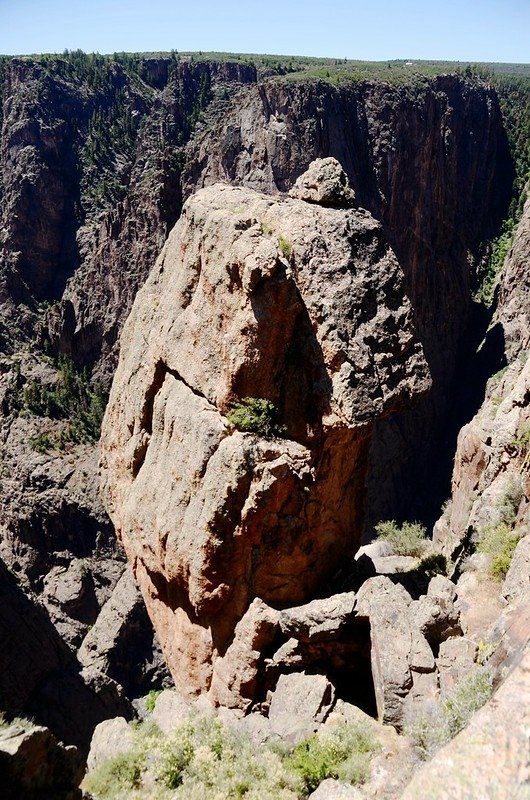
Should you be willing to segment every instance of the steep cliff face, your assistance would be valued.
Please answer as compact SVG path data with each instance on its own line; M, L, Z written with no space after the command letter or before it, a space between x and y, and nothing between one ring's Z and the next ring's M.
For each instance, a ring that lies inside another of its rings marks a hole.
M496 335L500 328L509 365L488 380L484 401L476 415L460 432L455 458L451 502L445 514L436 526L435 535L449 554L469 551L471 539L487 526L508 523L508 527L516 526L522 537L527 533L529 495L528 474L528 431L530 427L530 364L527 359L529 310L528 283L530 206L527 202L499 280L497 305L488 336Z
M414 88L372 84L339 88L320 82L266 82L241 89L234 97L226 115L212 121L205 131L200 131L188 148L188 162L184 171L184 195L188 195L198 187L223 179L269 192L286 191L314 157L333 156L343 165L359 203L379 219L405 273L407 290L413 304L416 322L435 381L450 375L456 344L466 320L470 280L470 259L506 207L510 189L509 154L494 90L451 76L443 76Z
M301 603L354 551L359 542L364 509L366 463L374 419L406 405L429 387L427 368L415 336L401 271L380 227L367 212L323 207L293 199L273 199L246 189L215 186L191 197L144 288L140 291L122 337L121 357L101 434L106 502L134 569L177 685L187 693L208 689L213 662L230 641L236 624L255 596L278 606ZM286 433L269 439L235 430L226 415L234 398L265 398L275 404Z
M493 321L493 325L499 324L502 329L502 338L509 362L521 352L530 349L530 274L528 268L528 264L530 256L530 197L524 207L522 217L515 233L513 242L501 275L497 292L497 306Z
M183 200L198 188L220 179L273 193L289 188L314 157L332 155L342 163L361 205L379 219L404 271L407 292L412 301L415 322L433 378L433 392L411 417L399 415L380 425L372 447L370 473L373 519L405 513L420 493L422 476L429 472L459 343L466 327L474 259L506 209L513 174L495 90L462 77L442 76L403 86L364 82L335 86L320 81L260 78L254 66L228 62L181 63L163 60L157 69L153 63L143 64L142 79L119 64L102 66L101 88L84 78L83 93L61 72L50 74L28 60L8 67L4 120L4 180L10 220L18 207L16 227L8 233L3 256L11 282L20 282L32 251L42 251L48 265L64 264L52 281L46 266L26 302L44 297L60 301L40 314L40 333L54 348L71 354L78 365L89 365L108 384L116 363L118 335L135 297L180 211ZM41 208L50 247L34 240L38 233L24 201L28 155L33 161L32 208ZM45 137L36 122L37 138L19 121L46 119L40 112L39 98L49 96ZM101 119L119 139L99 143ZM50 183L60 193L50 203L44 190L53 167ZM13 312L4 315L7 330L12 326ZM110 112L115 106L122 109L116 121ZM404 485L414 487L408 495L398 488ZM28 85L28 100L25 96L17 87ZM54 208L53 220L45 209Z
M197 188L223 179L268 192L286 191L314 157L335 156L344 167L360 204L380 220L404 270L416 321L435 383L450 376L457 340L465 323L470 275L470 259L504 212L511 184L509 154L494 90L455 76L441 76L410 87L371 83L349 84L339 87L316 81L259 79L254 66L228 62L143 65L144 82L120 64L103 65L98 79L83 74L77 83L65 68L51 70L25 59L8 64L4 98L2 157L4 209L4 260L10 264L11 281L28 287L30 299L64 300L45 323L55 345L72 352L79 362L115 365L113 346L136 293L179 214L182 201ZM98 138L99 119L115 132L131 127L125 144L119 136L102 147ZM109 111L117 106L122 110L117 121Z

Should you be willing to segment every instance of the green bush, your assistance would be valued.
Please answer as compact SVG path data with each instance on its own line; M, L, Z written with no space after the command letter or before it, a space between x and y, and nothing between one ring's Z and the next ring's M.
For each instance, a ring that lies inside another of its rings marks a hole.
M59 432L49 433L38 433L32 440L32 446L40 452L55 448L63 448L68 442L75 443L93 442L98 439L106 402L105 396L100 385L91 383L86 372L77 372L72 361L65 356L61 356L58 363L57 380L52 383L44 383L37 379L27 383L23 390L20 405L20 414L68 421L68 425Z
M360 784L366 781L369 775L370 757L377 746L369 734L357 725L339 725L328 731L321 732L298 744L286 760L286 766L300 776L303 786L303 795L306 796L313 792L324 779L333 778L354 784Z
M293 246L291 242L281 235L279 235L278 242L279 248L285 258L288 260L290 259L293 251Z
M501 581L505 578L510 566L512 558L520 537L512 531L508 524L502 522L496 525L487 526L482 529L477 546L477 552L486 554L489 558L489 572L495 579Z
M112 759L88 774L82 786L97 800L139 800L144 797L155 797L159 800L197 800L239 798L247 800L297 800L305 797L328 776L354 784L360 784L368 778L371 755L378 745L360 725L346 724L324 729L290 751L274 751L272 745L254 745L249 739L222 725L220 721L210 716L193 715L168 737L151 730L147 722L136 726L134 746L130 752Z
M146 766L145 755L133 749L133 751L119 755L105 762L86 777L83 787L97 798L113 798L124 797L132 790L137 789L141 786L142 776Z
M523 496L523 491L520 477L512 476L508 484L504 494L499 500L497 504L497 508L499 513L499 522L512 527L516 519L520 503Z
M246 432L252 432L268 438L285 435L286 431L286 426L278 424L276 408L272 402L267 399L247 397L239 402L234 404L228 413L227 418L230 423L239 430Z
M149 692L145 700L145 705L147 710L151 713L155 710L156 701L162 690L157 690L153 689L149 691Z
M420 571L424 573L429 577L433 577L436 575L447 575L448 567L447 559L443 554L435 553L436 554L431 554L422 558L417 568Z
M513 238L515 224L513 220L509 220L505 223L506 228L500 236L492 242L490 255L482 266L477 277L479 285L474 297L474 299L489 307L493 300L494 292L498 277L504 263L506 257L510 250Z
M396 555L420 557L424 554L428 544L426 537L426 528L417 522L405 522L400 526L393 520L379 522L375 527L375 532L377 537L388 542Z
M530 453L530 423L527 423L521 427L517 435L511 441L509 446L521 457L526 460Z

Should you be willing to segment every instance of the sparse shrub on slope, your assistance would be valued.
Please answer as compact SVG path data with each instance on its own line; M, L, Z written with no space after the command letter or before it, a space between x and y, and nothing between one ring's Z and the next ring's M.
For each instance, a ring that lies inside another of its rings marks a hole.
M483 527L477 547L478 552L486 554L490 558L489 570L490 574L496 579L500 581L504 580L509 569L512 558L520 538L518 534L513 532L506 523L500 523L496 525Z
M19 414L69 421L67 426L59 431L37 433L31 440L32 447L40 452L55 448L61 449L68 443L84 443L96 441L99 437L106 401L102 388L99 384L90 382L86 371L79 372L75 368L72 361L65 356L61 356L58 363L57 381L50 383L44 383L37 379L30 382L23 389Z
M497 580L501 581L505 578L510 566L512 558L520 538L520 534L515 525L519 508L523 494L522 486L520 478L514 476L509 482L503 495L497 503L498 520L496 524L487 525L481 528L478 534L476 545L477 552L484 554L489 558L489 573Z
M436 553L425 556L421 560L417 567L418 571L423 572L426 576L430 578L436 575L447 575L448 569L448 564L447 559L443 554L437 553Z
M490 671L487 667L477 666L458 683L450 694L435 703L412 723L406 732L410 735L422 759L426 759L432 756L435 752L458 734L465 726L473 713L483 706L492 694L492 676Z
M303 796L307 796L316 789L324 779L333 778L356 785L364 783L369 778L370 758L377 746L372 737L357 725L339 725L328 731L322 731L297 745L286 760L286 765L301 777L303 784Z
M306 797L326 778L333 777L352 784L361 784L368 778L371 754L379 747L372 737L358 725L346 724L323 730L298 745L290 752L277 752L269 745L255 746L249 739L222 725L217 718L196 715L184 722L168 738L145 723L137 728L137 743L131 752L113 759L100 766L86 777L83 786L96 800L148 800L227 800L241 798L248 800L299 800Z
M86 783L94 797L111 800L134 796L133 792L141 786L142 777L145 767L145 755L136 750L131 752L119 755L105 762L96 770L90 776Z
M82 787L98 800L145 800L151 798L158 800L225 800L244 797L248 800L297 800L301 795L301 782L298 776L282 764L281 757L266 747L256 748L249 740L222 726L219 721L208 716L197 716L182 724L168 737L152 732L145 736L141 725L137 732L137 744L133 751L103 764L87 776Z
M401 526L394 520L379 522L375 527L375 532L378 538L382 539L388 542L396 555L420 557L425 554L428 543L426 536L426 528L417 522L404 522Z

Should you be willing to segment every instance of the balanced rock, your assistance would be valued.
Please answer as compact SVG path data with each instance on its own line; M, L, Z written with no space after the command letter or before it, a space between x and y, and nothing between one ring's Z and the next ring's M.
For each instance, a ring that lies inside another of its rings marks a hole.
M296 198L325 206L340 207L349 207L355 205L355 195L349 184L347 176L339 162L333 156L313 161L307 171L302 174L297 180L289 193L290 197Z
M256 597L276 609L305 603L359 545L365 500L365 471L375 420L405 406L430 386L428 370L413 328L411 306L405 294L401 269L378 224L370 215L350 209L327 208L290 198L274 198L244 188L216 185L197 192L187 203L132 311L122 335L120 360L101 432L104 499L134 571L178 691L194 695L209 690L215 660L226 653L237 624ZM238 430L228 417L233 402L243 398L273 402L278 416L276 428Z

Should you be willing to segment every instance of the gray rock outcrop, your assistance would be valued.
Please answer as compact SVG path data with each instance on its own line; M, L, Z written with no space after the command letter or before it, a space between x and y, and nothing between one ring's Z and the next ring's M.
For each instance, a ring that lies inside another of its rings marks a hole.
M289 192L290 197L299 199L325 206L338 207L349 207L355 205L355 195L349 184L347 176L336 158L329 157L321 159L317 159L311 163L307 171L298 178Z

